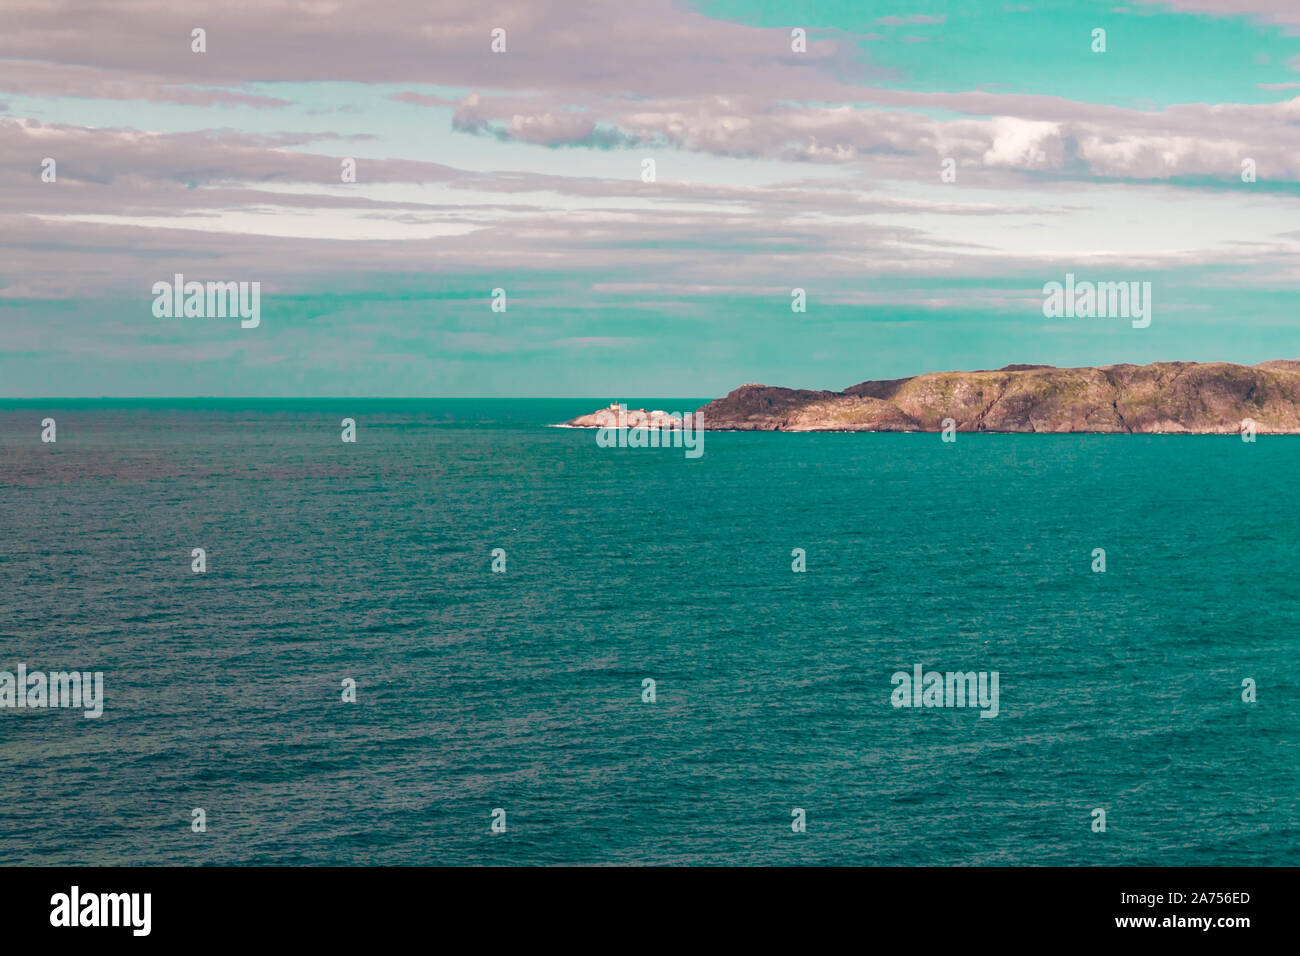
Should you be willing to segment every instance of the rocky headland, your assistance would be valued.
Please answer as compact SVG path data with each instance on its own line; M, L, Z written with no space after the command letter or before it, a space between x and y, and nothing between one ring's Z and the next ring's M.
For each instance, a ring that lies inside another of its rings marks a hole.
M961 432L1237 434L1251 421L1257 434L1300 434L1300 360L1274 360L1251 366L1222 363L1162 362L1141 366L1126 364L1066 369L1042 365L1009 365L997 370L929 373L901 379L864 382L840 391L819 391L746 384L697 410L694 426L713 430L802 431L942 431L944 419L952 419ZM564 423L573 427L610 427L614 420L605 410Z

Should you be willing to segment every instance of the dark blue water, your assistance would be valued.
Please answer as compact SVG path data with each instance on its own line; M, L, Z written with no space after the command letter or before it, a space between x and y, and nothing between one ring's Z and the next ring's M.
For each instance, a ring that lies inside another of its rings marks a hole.
M79 711L0 709L0 863L366 864L1298 864L1300 518L1294 500L1300 438L994 435L814 434L707 434L701 459L674 449L598 449L594 432L545 428L603 401L347 401L0 403L0 669L103 670L105 716L89 721ZM891 707L892 673L925 669L1000 672L1000 715L984 720L976 709ZM357 419L358 443L341 443L339 420ZM40 420L57 419L58 442L40 443ZM689 412L701 401L657 400L652 407ZM191 548L207 549L208 572L191 572ZM791 572L791 549L807 550L807 573ZM190 831L193 807L207 810L207 832ZM794 807L807 810L807 833L790 831ZM343 679L357 680L357 704L341 702ZM1092 573L1092 549L1106 549L1107 572ZM643 678L657 681L657 702L641 702ZM496 807L507 810L506 833L489 831ZM492 573L492 548L506 550L506 573ZM1107 810L1107 832L1092 832L1093 809ZM1244 678L1257 682L1258 701L1242 702Z

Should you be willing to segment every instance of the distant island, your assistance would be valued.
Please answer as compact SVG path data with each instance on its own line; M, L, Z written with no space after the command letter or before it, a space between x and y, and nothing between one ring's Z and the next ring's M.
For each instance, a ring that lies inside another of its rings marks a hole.
M951 418L960 432L1237 434L1253 422L1256 434L1300 434L1300 360L1276 360L1248 366L1225 363L1162 362L1143 366L1127 364L1067 369L1044 365L1009 365L997 370L929 373L901 379L864 382L841 391L818 391L747 384L687 415L687 423L710 430L939 432ZM619 427L616 404L565 423L568 427ZM638 410L624 413L629 427L681 427L680 419L668 424L655 413Z

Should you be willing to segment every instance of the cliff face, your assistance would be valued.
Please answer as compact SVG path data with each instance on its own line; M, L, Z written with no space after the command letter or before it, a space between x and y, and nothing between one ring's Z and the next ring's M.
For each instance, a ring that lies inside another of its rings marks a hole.
M1031 432L1238 433L1245 418L1255 421L1257 433L1300 433L1300 361L1282 360L1251 366L1178 362L1065 369L1048 366L1013 365L994 371L931 373L903 379L865 382L839 392L798 390L758 385L745 385L699 409L706 429L809 431L940 431L944 418L954 418L958 431Z

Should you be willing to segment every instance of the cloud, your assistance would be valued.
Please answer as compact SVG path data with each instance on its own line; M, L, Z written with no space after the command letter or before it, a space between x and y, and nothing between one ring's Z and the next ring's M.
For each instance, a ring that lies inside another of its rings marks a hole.
M639 141L636 137L597 122L592 116L570 111L563 112L513 113L507 118L490 116L481 109L481 98L473 93L457 106L452 119L452 128L461 132L491 136L502 141L510 140L554 147L561 146L584 146L604 149L634 145Z
M96 96L187 106L185 123L206 125L212 104L265 108L257 127L279 123L280 133L201 129L175 133L0 119L0 228L7 265L0 296L59 295L139 288L174 271L266 279L268 291L306 288L349 274L471 275L493 284L502 275L580 275L611 286L633 277L662 289L742 290L781 276L848 282L868 276L988 274L1023 267L1049 247L1022 239L1028 229L1050 237L1063 256L1090 248L1104 261L1133 261L1133 248L1110 236L1118 252L1058 226L1107 201L1097 180L1148 181L1135 195L1168 199L1171 179L1238 188L1241 159L1258 161L1261 191L1300 181L1300 99L1268 104L1186 104L1149 111L997 90L913 90L869 63L847 33L813 30L807 54L792 54L788 29L762 29L705 18L666 0L576 6L555 0L499 9L459 0L436 4L398 0L382 12L272 0L254 7L137 0L130 21L62 0L13 9L0 49L0 87L27 97ZM386 113L443 124L422 132L452 143L459 166L428 161L425 139L398 156L359 159L357 184L340 183L340 158L398 142L290 131L303 106L263 81L311 82L310 107L329 106L336 80L378 84ZM582 156L583 171L552 150L681 150L709 159L660 166L661 182L642 183L632 162L620 178L607 156ZM1151 262L1195 255L1222 262L1222 249L1186 249L1152 232ZM1296 249L1265 231L1255 262L1265 269ZM189 30L197 22L208 30L208 53L190 53ZM41 183L38 164L45 155L58 159L58 183ZM488 38L495 25L507 29L507 53L492 54ZM893 16L887 25L944 23L943 17ZM942 184L939 164L952 158L959 184Z
M1300 26L1300 7L1292 0L1135 0L1140 4L1158 6L1184 12L1206 14L1218 17L1249 17L1275 24L1287 26Z
M0 60L0 89L8 93L40 97L76 97L163 102L194 106L249 106L257 108L278 108L290 105L288 100L231 89L187 84L183 77L169 79L147 73L122 72L94 67L21 59Z
M643 100L629 106L619 101L588 105L582 113L565 114L547 96L495 98L474 93L457 108L454 121L457 130L513 141L558 145L669 147L721 156L869 166L878 175L928 181L940 158L953 158L963 165L985 165L994 170L1032 174L1048 171L1079 181L1098 176L1164 179L1179 176L1235 177L1245 156L1267 164L1275 180L1300 181L1300 98L1272 104L1180 105L1156 112L1078 103L1051 97L972 92L952 94L879 91L871 94L893 106L993 115L939 120L923 113L883 107L779 105L754 97L698 97L692 100Z
M1012 117L998 117L993 120L993 142L982 158L982 162L988 165L1032 169L1059 166L1062 158L1060 154L1060 129L1059 124L1024 120Z
M37 94L138 98L196 106L223 104L283 108L287 101L249 86L257 81L350 81L414 85L387 94L393 102L452 110L450 130L497 140L559 148L673 148L718 156L861 166L874 175L928 181L937 158L955 158L961 166L988 162L995 175L1055 173L1063 178L1229 176L1234 153L1266 162L1274 178L1298 178L1300 148L1294 109L1286 104L1208 106L1193 103L1153 113L994 90L924 92L869 85L881 72L864 59L852 36L832 30L813 31L806 54L791 53L788 29L762 29L708 18L665 0L637 4L593 3L577 11L565 0L548 0L500 11L472 0L447 0L432 7L421 0L395 0L380 17L354 7L273 0L255 7L213 8L196 0L135 0L139 16L124 21L70 0L48 0L9 12L10 27L0 39L0 90ZM1188 0L1178 8L1286 17L1290 2ZM892 25L944 23L943 16L893 14L879 19ZM191 53L188 33L195 22L206 25L208 53ZM180 174L199 184L212 175L206 164L192 161ZM491 53L489 32L498 25L507 30L507 52ZM934 119L941 110L969 118ZM449 96L446 89L474 91L465 97Z
M39 81L71 83L85 95L95 95L91 78L99 77L115 97L135 86L151 98L175 95L174 85L233 88L259 82L351 81L369 83L411 83L503 90L600 91L654 96L757 92L801 98L842 99L852 82L871 72L847 36L817 30L805 55L792 54L788 30L756 28L717 20L684 9L672 0L645 0L634 5L601 1L576 8L566 0L541 0L500 10L475 0L392 0L379 14L351 4L310 4L273 0L255 5L215 6L201 0L135 0L129 19L70 0L45 0L6 11L6 30L0 34L0 58L24 62L6 72L10 85L31 85L26 68L43 73ZM207 32L207 53L195 54L190 49L190 29L201 22ZM491 30L506 29L506 53L491 53Z
M895 26L902 25L932 25L945 23L946 17L942 16L918 15L899 16L894 15L877 18L876 22L885 25Z

